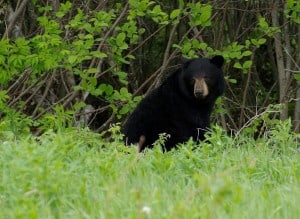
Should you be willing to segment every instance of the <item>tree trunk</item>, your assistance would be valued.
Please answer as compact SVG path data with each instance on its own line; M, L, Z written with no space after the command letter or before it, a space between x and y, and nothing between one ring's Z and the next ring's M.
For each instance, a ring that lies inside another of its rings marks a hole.
M297 81L296 101L294 116L294 131L298 133L300 132L300 81ZM296 68L299 72L300 70L300 66L297 65L297 63L300 63L300 56L297 56L296 59ZM300 24L298 24L298 38L297 36L298 45L300 45ZM298 46L295 54L299 54L300 52L300 46Z
M288 102L287 97L286 97L289 80L289 74L285 71L284 60L283 51L282 36L280 32L278 32L274 34L274 40L276 57L278 73L279 84L280 102L283 106L283 107L280 114L280 120L284 120L288 118ZM280 27L279 22L279 4L278 0L274 0L273 2L272 9L272 23L274 27Z

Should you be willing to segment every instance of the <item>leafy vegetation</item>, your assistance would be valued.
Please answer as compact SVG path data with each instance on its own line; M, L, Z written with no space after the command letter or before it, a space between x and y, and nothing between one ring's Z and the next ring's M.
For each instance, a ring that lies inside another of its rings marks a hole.
M299 135L295 133L300 131L299 22L299 0L277 1L213 1L206 3L191 1L153 1L149 0L109 1L72 1L0 0L0 169L1 173L0 194L0 218L240 218L298 218L300 214L300 172ZM225 75L227 82L227 94L217 104L213 117L213 128L206 141L199 143L188 141L177 149L163 154L160 149L166 137L163 133L155 144L155 148L144 153L137 153L135 147L125 147L120 132L120 127L111 125L123 121L140 100L179 65L181 57L211 56L220 53L226 58Z
M113 138L109 142L100 135L85 129L69 129L56 133L49 131L38 137L21 136L17 139L8 140L1 143L0 151L1 163L0 167L1 175L0 194L1 218L18 218L22 217L35 218L156 218L298 218L300 211L298 206L300 194L300 155L297 151L296 135L289 132L291 125L290 121L277 123L272 129L268 130L269 136L258 140L249 137L249 132L243 132L235 138L226 135L220 127L214 127L212 133L207 136L208 141L196 145L191 141L168 153L162 153L158 142L155 148L144 153L138 153L135 147L125 147L120 140L119 127L115 126L111 128Z
M227 81L227 93L217 107L222 109L222 114L215 114L214 121L219 124L226 130L238 131L252 118L265 111L269 104L283 104L279 113L282 120L292 117L295 131L299 128L300 102L297 96L299 64L298 56L299 52L298 25L299 4L295 0L273 2L247 1L238 2L229 0L206 3L180 0L159 2L148 0L122 2L118 1L100 2L78 0L61 2L33 1L26 0L19 4L17 0L5 0L1 6L0 14L3 18L0 24L0 85L1 89L0 104L5 110L1 111L0 118L4 120L27 117L28 124L43 131L53 127L51 116L60 109L72 116L70 123L74 126L89 127L99 132L107 129L110 124L123 121L140 100L146 94L156 86L172 71L178 67L181 57L210 56L221 53L226 59L225 74Z

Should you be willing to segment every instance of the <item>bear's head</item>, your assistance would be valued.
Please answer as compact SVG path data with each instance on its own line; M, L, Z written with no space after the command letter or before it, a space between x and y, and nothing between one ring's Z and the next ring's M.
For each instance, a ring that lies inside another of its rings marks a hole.
M224 57L217 55L210 59L206 58L201 58L186 60L184 61L181 73L180 81L180 85L181 89L188 97L193 99L198 102L214 101L217 97L221 96L224 92L225 88L224 76L221 68L224 62Z

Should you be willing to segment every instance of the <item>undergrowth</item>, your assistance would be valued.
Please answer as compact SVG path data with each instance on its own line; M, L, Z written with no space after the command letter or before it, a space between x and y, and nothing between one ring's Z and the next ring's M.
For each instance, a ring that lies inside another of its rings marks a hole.
M109 139L85 129L66 128L55 132L49 130L39 137L27 135L5 138L1 135L0 157L1 161L0 168L1 175L0 194L0 218L298 218L300 211L298 204L300 200L300 155L298 151L297 135L290 132L290 121L276 123L263 138L255 139L246 131L239 133L239 136L230 136L217 126L206 136L208 141L197 143L190 140L175 150L163 154L158 141L153 150L147 150L143 153L138 153L135 147L124 147L118 126L113 126L109 132L114 134Z

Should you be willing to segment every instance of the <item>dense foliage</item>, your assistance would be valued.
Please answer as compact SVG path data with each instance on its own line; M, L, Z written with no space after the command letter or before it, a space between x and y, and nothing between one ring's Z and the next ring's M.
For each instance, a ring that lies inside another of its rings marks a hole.
M300 55L300 22L299 18L300 4L298 0L280 0L260 1L254 0L196 1L186 0L170 1L130 0L126 1L66 0L0 0L0 204L0 218L298 218L300 214L300 170L299 135L294 132L300 130ZM160 149L167 137L163 133L154 144L154 149L138 154L135 147L125 147L120 132L120 127L112 124L123 121L144 95L153 89L170 73L180 66L182 57L211 56L221 54L226 58L225 72L227 87L226 95L218 100L211 132L207 134L205 141L196 143L190 140L177 149L163 154Z
M88 126L98 131L106 129L109 124L122 121L141 99L141 95L146 93L159 84L163 78L179 66L181 57L210 56L221 53L225 58L227 63L224 69L227 80L227 94L218 104L214 122L218 122L226 130L238 131L254 118L261 118L269 105L281 103L279 110L281 119L293 117L294 129L298 131L300 112L298 83L294 78L299 79L299 31L299 2L295 0L281 1L192 1L167 1L159 2L147 0L111 1L32 1L2 0L0 11L0 72L0 115L3 125L8 125L17 132L29 130L41 132L50 128L57 129L61 124L75 126ZM273 118L279 118L277 114L273 114Z

